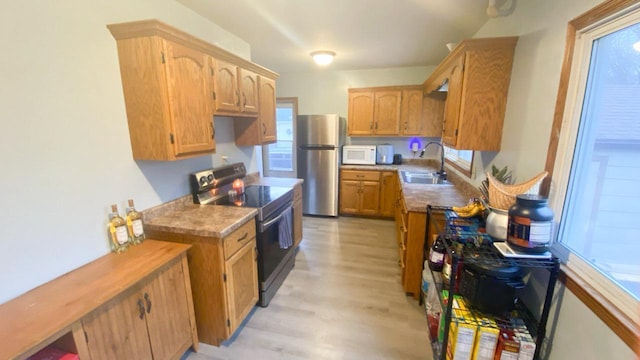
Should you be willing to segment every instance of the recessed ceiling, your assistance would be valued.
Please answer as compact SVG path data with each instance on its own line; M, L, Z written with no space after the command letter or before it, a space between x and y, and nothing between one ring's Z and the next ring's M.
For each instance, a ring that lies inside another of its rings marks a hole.
M446 43L455 42L471 37L488 19L486 14L487 2L482 0L227 0L176 0L250 44L252 61L279 73L309 71L316 69L309 53L316 50L331 50L337 53L333 63L328 67L332 70L345 70L432 65L438 64L448 53Z

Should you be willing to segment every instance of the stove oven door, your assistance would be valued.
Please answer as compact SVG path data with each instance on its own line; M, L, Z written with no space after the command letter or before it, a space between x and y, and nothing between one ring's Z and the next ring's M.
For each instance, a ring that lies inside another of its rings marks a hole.
M258 273L260 284L261 303L265 294L270 294L266 300L267 304L270 298L285 279L290 269L287 266L295 254L293 246L284 249L280 244L280 231L287 231L290 239L293 239L293 231L292 224L293 216L292 209L292 204L288 204L283 210L279 211L271 218L257 223L257 232L256 237L258 252Z

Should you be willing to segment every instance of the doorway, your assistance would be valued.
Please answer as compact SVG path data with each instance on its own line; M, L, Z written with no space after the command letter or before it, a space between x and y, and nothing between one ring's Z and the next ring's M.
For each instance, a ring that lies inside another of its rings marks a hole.
M264 176L278 177L295 178L296 174L295 127L298 109L298 101L297 97L289 97L285 98L276 98L276 116L277 142L269 145L264 145L262 150Z

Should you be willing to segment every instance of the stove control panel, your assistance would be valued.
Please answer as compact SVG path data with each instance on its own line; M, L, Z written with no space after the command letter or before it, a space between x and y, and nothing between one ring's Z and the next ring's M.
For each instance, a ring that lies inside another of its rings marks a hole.
M244 177L246 174L246 166L242 163L236 163L217 168L209 169L200 171L190 174L189 178L192 194L195 195L202 192L209 191L210 189L219 187L225 184L233 182L235 179Z

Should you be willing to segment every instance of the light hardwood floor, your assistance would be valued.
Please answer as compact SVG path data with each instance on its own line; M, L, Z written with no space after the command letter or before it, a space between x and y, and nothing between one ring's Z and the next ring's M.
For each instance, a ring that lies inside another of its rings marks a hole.
M199 353L187 352L183 360L256 359L433 359L428 339L427 322L423 311L415 300L405 295L401 287L393 221L344 217L332 218L304 217L304 238L297 253L295 266L267 308L256 307L234 337L219 347L201 344Z

